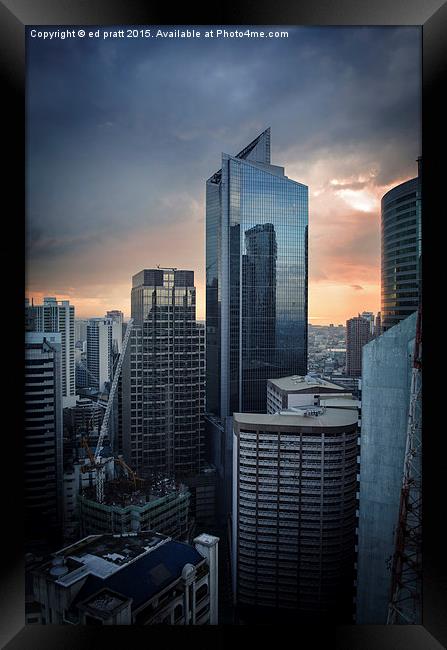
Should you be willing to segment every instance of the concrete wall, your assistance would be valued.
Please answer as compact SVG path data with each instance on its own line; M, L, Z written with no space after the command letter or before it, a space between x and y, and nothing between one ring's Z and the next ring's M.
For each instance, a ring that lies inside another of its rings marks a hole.
M357 624L386 624L391 579L391 564L394 551L394 535L398 517L405 448L413 351L417 314L415 313L379 337L363 347L362 382L359 526L357 590Z

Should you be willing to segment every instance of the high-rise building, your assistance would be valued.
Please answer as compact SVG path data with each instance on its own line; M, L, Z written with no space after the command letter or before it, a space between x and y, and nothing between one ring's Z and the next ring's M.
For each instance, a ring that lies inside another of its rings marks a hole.
M127 462L142 478L148 478L152 475L183 477L194 475L200 471L204 458L204 393L205 387L204 328L196 323L196 294L193 271L155 268L143 270L133 276L131 303L132 316L134 320L130 342L130 353L123 369L123 452Z
M234 414L233 471L233 515L232 520L233 542L233 598L243 621L274 620L282 613L294 611L295 620L306 623L320 621L352 622L355 568L356 520L357 497L358 411L355 399L343 408L327 408L310 405L298 407L275 414Z
M74 406L76 401L75 358L75 307L67 300L57 301L56 297L45 297L42 305L25 306L28 314L28 329L38 332L53 333L57 332L61 334L61 363L63 408Z
M421 280L421 161L419 157L418 162L418 176L395 187L383 196L381 204L382 219L381 224L381 239L382 245L381 268L381 283L382 295L381 312L383 331L385 331L417 310L420 296Z
M375 319L374 332L374 336L375 338L381 335L382 333L381 313L382 312L378 312Z
M58 536L62 522L63 435L62 416L62 388L61 376L62 354L61 333L27 332L25 336L25 434L24 443L25 465L25 528L27 540L38 540L52 536Z
M370 322L360 316L347 320L346 325L346 373L348 377L361 377L362 371L362 347L372 339L371 335Z
M234 411L265 412L267 379L294 374L305 374L307 370L307 283L308 187L285 176L284 168L270 164L270 129L267 129L235 156L222 153L222 166L206 182L206 249L207 411L222 418L232 415Z
M374 314L373 312L363 312L359 315L370 323L370 333L372 337L374 330L374 323L375 319Z
M112 347L115 354L120 353L122 349L123 333L123 322L124 316L122 311L116 310L112 310L106 312L105 318L106 318L112 321Z
M395 546L395 532L397 527L402 484L410 397L411 376L417 313L413 313L363 348L360 466L358 556L356 622L360 624L379 625L386 624L392 583L391 567Z
M75 319L75 341L76 343L80 341L83 342L87 341L87 330L88 320Z
M101 392L105 390L107 383L111 381L113 368L112 359L112 321L107 318L94 318L89 320L87 327L87 366L89 378L89 385Z

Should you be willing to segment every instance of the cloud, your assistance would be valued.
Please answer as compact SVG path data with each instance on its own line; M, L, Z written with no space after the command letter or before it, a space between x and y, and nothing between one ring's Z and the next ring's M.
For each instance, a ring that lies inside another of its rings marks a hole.
M350 286L352 287L352 288L357 291L363 290L363 287L361 285L357 285L355 284Z

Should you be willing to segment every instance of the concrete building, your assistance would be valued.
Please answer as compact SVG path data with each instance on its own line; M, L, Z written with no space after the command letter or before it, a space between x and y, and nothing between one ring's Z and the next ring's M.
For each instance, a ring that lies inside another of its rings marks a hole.
M75 342L87 342L87 330L88 320L75 319Z
M105 390L107 383L111 381L112 375L112 320L104 318L94 318L89 320L87 327L87 365L89 386L93 387L101 392Z
M422 160L418 158L418 176L397 186L389 191L383 196L381 204L381 242L382 246L381 279L381 292L382 298L381 311L383 331L385 331L417 310L420 296L421 272L421 166Z
M318 405L322 395L331 394L343 396L351 394L340 386L329 381L307 375L304 376L294 375L289 377L284 377L276 379L269 379L267 383L267 413L271 414L297 406L308 405Z
M234 414L233 516L232 521L233 543L233 592L240 618L247 623L262 620L289 621L293 609L294 623L304 623L326 621L350 623L353 619L355 562L357 490L358 420L357 409L323 408L311 405L298 407L275 414Z
M47 624L113 625L149 625L156 624L189 625L217 624L218 573L217 566L219 538L203 534L194 539L194 546L175 541L169 537L148 531L121 535L92 535L64 548L53 554L53 558L32 569L34 602L28 605L40 608L40 623Z
M347 320L346 327L346 375L349 377L361 377L362 371L362 349L365 344L369 342L372 338L370 326L370 322L360 316Z
M95 487L85 488L77 498L81 535L108 533L117 533L136 532L149 529L180 539L187 540L189 531L189 518L190 494L186 486L167 479L154 483L141 482L135 483L131 480L121 479L105 481L105 495L103 503L97 503Z
M123 367L122 387L123 393L122 407L123 453L128 463L141 477L164 476L182 478L200 473L204 460L205 344L203 326L196 323L196 294L193 271L155 268L143 270L133 276L131 307L134 323L129 343L130 351Z
M63 426L62 415L62 346L60 333L27 332L25 336L25 381L24 456L25 530L27 542L38 539L43 535L47 537L59 537L62 521Z
M381 625L386 623L391 585L391 563L395 548L394 532L397 525L404 464L413 354L417 313L413 313L363 348L363 365L361 421L360 485L358 539L357 611L356 622L360 624Z
M124 313L118 310L112 310L106 312L105 318L112 321L112 347L115 354L119 354L122 349L122 344L124 332L123 324L124 318Z
M369 322L370 328L370 333L371 337L372 337L374 333L374 329L375 317L373 312L367 312L365 311L360 314L360 316Z
M224 420L235 411L265 412L266 379L296 373L305 374L307 370L307 300L308 272L307 267L308 187L286 177L283 167L271 164L270 147L270 127L235 156L222 153L221 168L206 181L206 296L207 412Z
M42 305L25 306L28 313L28 328L38 332L53 333L58 332L61 336L61 373L63 408L73 406L76 401L75 356L75 307L66 300L59 301L54 297L45 297Z

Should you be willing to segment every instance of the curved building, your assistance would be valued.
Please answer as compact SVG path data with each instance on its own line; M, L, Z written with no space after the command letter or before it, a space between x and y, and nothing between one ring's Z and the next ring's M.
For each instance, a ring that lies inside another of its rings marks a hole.
M383 331L385 331L417 310L419 300L420 278L421 232L421 185L420 162L419 158L419 175L415 178L398 185L383 196L381 204L381 234L382 248L381 271L381 314Z
M353 407L344 409L304 406L274 414L234 413L233 526L233 590L240 617L244 620L286 617L294 610L298 620L305 622L330 621L352 623L353 610L357 496L358 413L354 401Z

